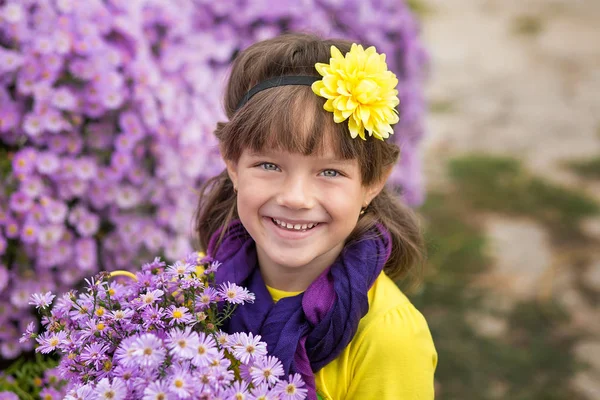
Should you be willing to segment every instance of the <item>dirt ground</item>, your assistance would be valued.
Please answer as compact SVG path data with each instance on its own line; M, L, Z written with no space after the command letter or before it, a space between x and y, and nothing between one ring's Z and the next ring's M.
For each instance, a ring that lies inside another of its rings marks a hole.
M427 97L431 107L423 151L424 168L427 184L431 189L446 183L444 161L460 154L480 152L517 157L533 173L553 182L590 194L600 202L600 181L592 182L581 179L564 167L564 161L600 156L600 0L424 0L423 35L431 54L431 76L427 85ZM549 244L547 232L533 221L515 220L491 216L484 221L496 260L493 272L505 283L504 290L516 297L528 297L537 294L557 256ZM568 268L559 269L551 289L580 321L600 321L600 309L585 306L569 283ZM600 398L600 327L592 326L597 339L583 343L579 352L582 358L596 366L596 373L579 374L574 383L592 398ZM584 230L600 239L600 218L585 220ZM600 261L588 269L588 279L600 288Z

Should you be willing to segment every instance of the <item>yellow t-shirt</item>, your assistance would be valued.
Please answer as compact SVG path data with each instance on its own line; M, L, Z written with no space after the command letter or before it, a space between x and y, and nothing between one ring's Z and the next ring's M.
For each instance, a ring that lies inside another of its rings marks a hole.
M382 272L368 293L369 311L361 320L354 338L338 357L325 366L315 374L317 391L321 398L328 400L355 399L365 400L428 400L434 398L434 373L437 363L437 355L427 323L421 314L386 274ZM267 287L275 303L282 298L296 295L301 292L286 292Z

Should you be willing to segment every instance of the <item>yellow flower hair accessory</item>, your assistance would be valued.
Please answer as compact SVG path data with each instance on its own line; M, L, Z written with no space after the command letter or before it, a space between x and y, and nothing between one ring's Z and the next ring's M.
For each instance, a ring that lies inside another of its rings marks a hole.
M350 51L344 56L335 46L331 47L330 64L318 63L314 66L323 78L312 84L312 90L316 94L327 99L324 105L325 110L333 113L335 122L340 123L348 119L348 125L352 139L358 136L365 141L365 130L371 135L380 140L388 139L393 132L391 125L399 121L398 113L395 107L399 104L398 92L396 88L398 81L394 73L388 70L385 60L385 54L378 54L373 46L364 50L361 45L353 44Z

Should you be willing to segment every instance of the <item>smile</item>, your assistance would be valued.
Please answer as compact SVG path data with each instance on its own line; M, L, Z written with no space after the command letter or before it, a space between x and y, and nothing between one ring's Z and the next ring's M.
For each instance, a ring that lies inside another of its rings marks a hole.
M272 222L276 224L278 226L285 229L295 231L306 231L312 229L317 226L319 225L319 223L295 224L291 224L284 221L272 218L271 217Z

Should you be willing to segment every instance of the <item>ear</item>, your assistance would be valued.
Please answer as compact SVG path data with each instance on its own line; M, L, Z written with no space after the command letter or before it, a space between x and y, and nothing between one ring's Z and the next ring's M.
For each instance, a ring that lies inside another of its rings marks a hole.
M393 164L389 166L384 168L383 174L380 180L367 187L363 204L366 207L383 189L388 179L392 172Z
M235 189L238 185L237 164L237 163L230 160L225 160L226 167L229 177L231 180Z

